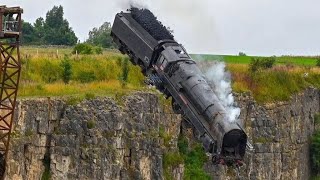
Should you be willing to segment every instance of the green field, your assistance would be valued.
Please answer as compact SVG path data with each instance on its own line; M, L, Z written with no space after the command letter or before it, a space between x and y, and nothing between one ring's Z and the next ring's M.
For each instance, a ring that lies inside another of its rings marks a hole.
M123 77L126 64L126 56L121 55L118 51L106 49L99 55L76 55L72 54L72 48L52 47L45 48L41 47L21 47L22 67L22 74L19 92L19 97L36 97L59 96L78 96L82 97L93 96L111 96L128 93L135 91L153 91L144 85L144 77L140 71L140 68L129 63L127 69L128 76L124 82ZM227 56L205 55L193 55L194 59L199 60L205 60L209 61L214 60L225 61L228 69L232 75L232 85L234 92L251 92L254 97L258 102L262 103L274 101L284 101L289 99L292 94L299 92L310 86L320 88L320 68L316 66L316 58L302 57L277 57L275 66L270 69L268 69L253 73L248 70L251 57L247 56ZM72 75L69 83L65 84L62 79L63 69L60 63L67 57L72 67Z
M251 60L252 57L259 57L257 56L240 56L222 55L190 55L196 60L210 60L223 61L227 63L238 64L249 64ZM313 57L296 57L286 56L282 56L280 57L276 57L276 64L281 65L290 65L309 66L315 66L316 64L317 58Z

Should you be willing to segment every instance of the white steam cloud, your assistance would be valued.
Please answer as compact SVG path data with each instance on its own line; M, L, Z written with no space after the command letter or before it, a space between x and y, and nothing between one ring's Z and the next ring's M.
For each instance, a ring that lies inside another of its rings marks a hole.
M121 0L117 2L120 8L122 8L124 10L129 9L131 6L139 8L144 8L149 9L150 7L150 1L142 0Z
M230 121L233 122L237 121L240 114L240 108L236 107L235 104L231 86L231 74L225 70L225 63L223 62L215 62L205 73L206 76L209 83L213 89L214 92L217 96L220 101L220 102L225 108Z

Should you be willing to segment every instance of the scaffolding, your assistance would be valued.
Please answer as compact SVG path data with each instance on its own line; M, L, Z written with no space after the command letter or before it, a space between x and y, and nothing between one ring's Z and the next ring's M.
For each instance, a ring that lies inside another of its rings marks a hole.
M20 45L21 26L22 22L21 15L24 11L19 7L12 7L0 6L0 175L1 179L4 179L5 169L8 155L10 136L12 128L18 88L21 68L20 56L19 43Z

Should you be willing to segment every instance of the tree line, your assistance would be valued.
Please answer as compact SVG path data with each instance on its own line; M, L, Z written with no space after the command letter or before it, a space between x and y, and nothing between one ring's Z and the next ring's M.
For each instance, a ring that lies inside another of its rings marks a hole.
M67 19L64 18L64 10L62 6L55 6L50 10L46 14L46 18L40 17L32 24L23 20L22 29L22 36L21 40L23 45L61 45L72 46L78 44L78 38L75 34ZM114 45L110 36L111 30L111 24L108 22L104 22L100 27L96 27L92 29L89 33L89 37L86 41L86 43L96 46L107 48L113 48Z

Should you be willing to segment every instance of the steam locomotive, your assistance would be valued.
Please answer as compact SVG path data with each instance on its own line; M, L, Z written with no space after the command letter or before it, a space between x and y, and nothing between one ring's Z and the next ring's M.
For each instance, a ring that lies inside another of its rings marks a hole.
M150 10L133 7L126 12L117 13L112 27L111 36L121 52L128 55L132 63L140 66L145 76L149 77L150 83L154 85L168 97L172 97L172 106L175 112L183 114L183 116L192 126L197 131L198 137L202 143L206 152L211 153L213 162L217 164L222 164L230 166L241 166L246 150L247 136L239 124L230 122L228 119L225 108L220 104L219 100L211 88L206 81L205 77L183 46L175 41L173 35L161 24Z

